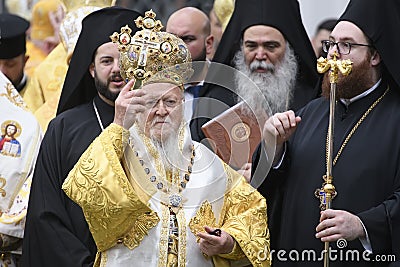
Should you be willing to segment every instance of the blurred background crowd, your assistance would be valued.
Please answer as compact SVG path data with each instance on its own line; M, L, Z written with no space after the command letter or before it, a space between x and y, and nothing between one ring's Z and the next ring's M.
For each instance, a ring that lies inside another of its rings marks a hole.
M170 14L179 9L185 6L193 6L203 10L207 15L212 8L214 0L116 0L115 4L124 7L130 8L142 13L152 8L157 14L160 20L165 24ZM333 1L323 0L299 0L303 19L306 30L311 36L315 32L320 22L326 19L336 17L341 14L350 0L337 0ZM9 12L22 16L29 20L32 15L32 9L35 3L40 0L0 0L0 13Z

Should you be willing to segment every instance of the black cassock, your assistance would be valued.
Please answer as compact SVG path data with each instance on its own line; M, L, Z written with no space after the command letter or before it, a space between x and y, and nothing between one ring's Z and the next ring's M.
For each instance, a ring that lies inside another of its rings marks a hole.
M226 110L233 106L236 102L236 94L231 90L227 88L213 84L208 84L206 83L200 92L197 104L190 122L190 126L191 136L194 141L201 142L206 137L201 128L205 123L214 118ZM208 145L207 143L204 144Z
M390 262L378 262L372 260L385 258L396 256L396 260L400 259L400 96L399 88L391 88L387 94L376 106L359 126L348 142L333 168L333 182L338 193L332 204L333 209L344 210L359 216L367 229L374 255L363 257L364 248L358 239L339 245L335 242L329 243L334 250L331 266L388 266ZM326 142L329 113L329 100L319 98L311 102L297 113L303 119L287 145L285 159L280 168L271 170L259 190L267 198L268 211L274 262L272 266L323 266L323 261L314 261L313 253L319 258L324 247L322 242L314 237L320 216L319 201L314 195L314 191L322 185L322 177L326 171ZM373 102L383 94L388 85L382 84L370 94L354 102L347 107L339 101L336 110L334 134L334 157L348 134ZM255 177L266 173L265 159L259 148L254 158ZM371 260L366 262L364 258Z
M92 266L96 253L96 247L83 214L81 208L66 196L61 187L69 172L82 154L96 137L100 134L101 130L99 123L96 117L92 102L64 112L51 121L44 137L37 160L31 191L23 247L23 266L29 267L42 266L57 267ZM108 105L96 97L95 102L105 128L112 122L114 115L114 107Z

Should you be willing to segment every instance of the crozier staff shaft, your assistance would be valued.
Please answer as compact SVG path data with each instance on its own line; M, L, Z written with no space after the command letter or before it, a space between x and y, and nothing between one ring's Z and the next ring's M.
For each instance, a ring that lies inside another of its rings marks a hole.
M340 71L342 75L347 76L351 72L352 66L352 62L349 60L336 60L337 55L335 51L332 59L319 58L317 62L317 71L320 73L324 73L329 70L330 86L330 96L329 119L326 148L326 173L323 177L324 181L321 188L316 190L315 194L320 200L320 206L321 210L325 210L331 208L332 199L336 196L337 193L333 184L332 167L333 169L333 154L334 132L334 123L336 100L336 88L339 72ZM329 267L329 242L324 242L324 267Z

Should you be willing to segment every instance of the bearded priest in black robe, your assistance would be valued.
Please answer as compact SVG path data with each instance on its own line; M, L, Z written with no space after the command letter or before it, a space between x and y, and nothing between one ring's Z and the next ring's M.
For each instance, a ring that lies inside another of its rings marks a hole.
M283 0L279 1L271 0L236 0L233 14L224 32L217 50L208 71L206 79L207 84L203 88L190 125L193 139L199 141L205 137L201 129L202 125L231 106L244 100L254 113L265 112L270 115L276 112L286 111L289 107L296 110L302 107L311 100L320 95L316 86L319 77L315 67L315 56L308 36L303 25L298 0ZM262 32L253 32L256 26L265 26ZM263 51L253 56L262 47ZM270 34L274 30L278 34Z
M322 97L311 102L298 112L290 111L276 114L268 120L264 128L265 143L268 148L274 145L267 141L276 137L276 154L260 153L255 157L255 171L253 179L263 178L269 157L273 167L259 189L267 199L267 205L277 205L281 207L267 217L275 222L270 229L275 238L271 248L273 252L273 266L323 266L322 255L324 248L324 242L329 242L331 249L330 266L399 266L392 262L400 259L400 126L400 74L398 70L400 38L397 27L400 23L400 1L351 0L328 39L324 44L330 60L336 52L337 59L344 60L349 59L353 62L352 71L349 76L344 76L339 72L336 95L337 100L334 123L332 176L337 195L333 200L331 208L321 212L320 208L321 200L315 196L316 190L322 187L323 176L326 172L327 138L329 115L329 94L330 90L329 77L325 76L322 87Z
M134 11L120 8L112 7L93 12L82 21L82 30L71 59L58 107L58 116L51 121L44 137L37 161L34 174L27 218L23 248L23 266L67 266L92 266L94 261L97 249L85 219L81 208L66 196L61 187L69 172L92 141L114 120L114 101L125 84L120 76L118 64L119 54L116 46L99 56L99 47L106 45L114 45L111 41L110 36L114 31L119 31L122 26L128 25L136 32L134 20L140 14ZM112 71L103 71L112 64ZM108 52L116 50L116 55Z

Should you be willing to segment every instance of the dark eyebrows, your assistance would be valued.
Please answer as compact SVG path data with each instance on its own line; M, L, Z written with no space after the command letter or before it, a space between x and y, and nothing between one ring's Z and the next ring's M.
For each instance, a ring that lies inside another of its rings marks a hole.
M112 56L108 55L104 55L99 58L100 62L102 60L109 60L115 58Z
M261 44L265 46L273 45L277 47L281 46L281 43L277 41L272 40L270 41L266 41ZM258 45L258 42L250 40L247 40L243 43L246 45Z
M247 40L244 42L246 45L250 45L248 44L253 45L257 44L257 42L249 40Z
M344 42L355 43L356 41L351 37L346 37L339 40L341 41L336 41L336 39L332 36L330 36L329 39L330 41L339 42Z
M196 38L196 36L194 35L190 35L191 34L187 35L183 35L178 37L180 38L184 41L187 40L185 41L190 40L195 40Z

